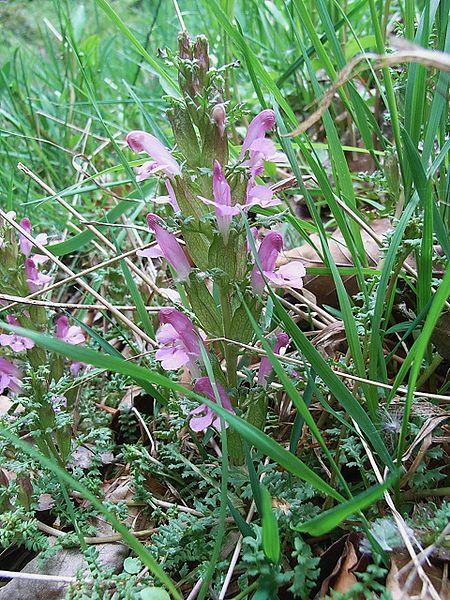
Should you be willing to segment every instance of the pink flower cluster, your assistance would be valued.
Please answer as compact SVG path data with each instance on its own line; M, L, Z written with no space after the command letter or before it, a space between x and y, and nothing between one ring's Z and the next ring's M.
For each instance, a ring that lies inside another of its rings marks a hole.
M233 203L231 187L220 161L214 160L212 167L212 198L198 197L202 202L213 207L218 230L227 245L233 219L256 205L265 208L278 205L281 199L275 198L272 189L257 180L262 175L266 161L286 161L285 155L277 151L274 142L265 136L276 125L275 113L268 109L258 114L250 123L239 154L239 164L247 169L248 177L244 202L240 204ZM160 327L155 336L160 345L156 353L156 360L160 361L162 368L171 371L186 367L195 381L194 390L216 402L210 378L201 376L203 338L190 319L184 314L174 308L164 308L159 313ZM158 174L164 178L168 195L158 198L156 202L169 202L176 213L180 210L175 193L177 186L176 177L181 176L181 166L172 155L169 149L153 136L143 131L132 131L127 136L126 140L131 149L137 152L144 152L151 158L136 170L136 181L143 181ZM283 238L278 232L269 232L260 244L251 274L251 285L254 293L259 295L263 293L266 281L275 287L291 287L299 289L303 286L304 266L299 262L277 267L276 263L283 248ZM189 256L174 234L168 230L163 220L151 212L147 217L148 226L155 236L156 245L146 250L138 251L138 255L150 258L164 257L171 266L180 281L187 281L193 268ZM211 426L220 431L220 420L215 411L203 404L191 412L189 423L193 431L204 431ZM225 136L226 114L224 104L217 104L211 114L212 122L216 123L221 137ZM271 362L266 358L262 358L257 383L265 389L272 370ZM217 389L222 406L231 412L234 410L226 391L218 382ZM283 333L279 333L273 351L279 354L289 343L289 337Z
M18 368L12 362L0 357L0 395L6 389L10 389L12 393L18 393L21 389L21 381L22 377ZM86 340L85 335L81 327L75 326L69 326L68 317L62 316L57 319L56 323L55 334L57 338L67 343L76 345L83 344ZM9 347L15 353L32 349L35 345L33 341L26 337L15 333L9 334L0 334L0 346L5 347ZM83 364L78 362L73 362L70 368L73 375L76 376ZM10 324L16 326L20 326L19 320L12 315L8 315L5 320Z

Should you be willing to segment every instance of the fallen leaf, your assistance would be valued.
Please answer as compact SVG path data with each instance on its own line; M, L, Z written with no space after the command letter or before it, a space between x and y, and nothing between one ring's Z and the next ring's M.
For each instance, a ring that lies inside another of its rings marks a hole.
M319 598L323 598L333 590L342 592L346 592L358 581L354 573L364 572L370 561L370 556L359 552L359 546L364 535L353 532L343 536L335 542L322 554L319 564L320 576L316 590Z

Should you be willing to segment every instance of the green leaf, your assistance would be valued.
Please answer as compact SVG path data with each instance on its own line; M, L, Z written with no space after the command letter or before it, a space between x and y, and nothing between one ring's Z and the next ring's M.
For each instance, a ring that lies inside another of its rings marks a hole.
M42 454L31 445L13 434L4 427L0 431L0 435L33 459L41 463L43 467L56 474L58 478L62 483L66 484L69 489L78 491L99 513L103 515L116 531L121 535L123 540L137 555L154 576L170 590L174 598L178 600L183 600L172 580L168 577L149 551L109 509L87 488L78 480L73 477L52 460ZM62 342L62 344L69 345Z
M266 487L261 485L262 515L262 545L264 553L268 559L274 563L278 563L280 558L280 541L278 523L272 508L272 499Z
M223 335L222 326L222 320L215 302L209 291L205 281L200 279L195 273L191 273L189 280L189 287L186 291L193 311L199 320L203 329L214 336L219 337Z
M327 533L335 528L344 520L351 515L365 509L377 501L392 484L397 476L390 476L384 483L372 487L349 500L324 512L305 523L293 527L297 531L307 533L313 536L320 536Z
M163 588L149 587L140 591L141 600L171 600L169 595Z
M108 2L105 0L95 0L96 2L109 18L115 23L118 28L128 39L133 45L137 51L149 64L156 73L160 76L162 84L165 83L164 88L175 96L179 98L179 91L176 83L169 74L146 50Z

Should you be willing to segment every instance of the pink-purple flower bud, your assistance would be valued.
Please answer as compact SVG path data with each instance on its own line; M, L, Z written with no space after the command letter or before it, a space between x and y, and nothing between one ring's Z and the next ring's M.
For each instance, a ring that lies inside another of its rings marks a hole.
M225 130L226 114L225 107L223 103L218 103L220 104L216 104L211 113L212 119L216 124L218 128L220 136L223 137Z
M176 238L176 236L169 232L160 225L160 220L158 216L150 212L147 216L147 222L149 227L154 233L159 247L163 255L176 272L180 280L184 280L188 278L191 268L188 258L184 250Z

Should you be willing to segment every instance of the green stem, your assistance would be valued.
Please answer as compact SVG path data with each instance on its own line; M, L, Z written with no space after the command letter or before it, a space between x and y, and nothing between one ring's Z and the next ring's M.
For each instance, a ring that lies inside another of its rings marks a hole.
M229 338L230 334L232 315L230 292L228 284L224 284L220 289L220 301L222 313L223 333L225 338ZM224 345L224 350L227 369L227 380L230 387L237 387L237 358L238 356L236 347L232 344L225 342Z

